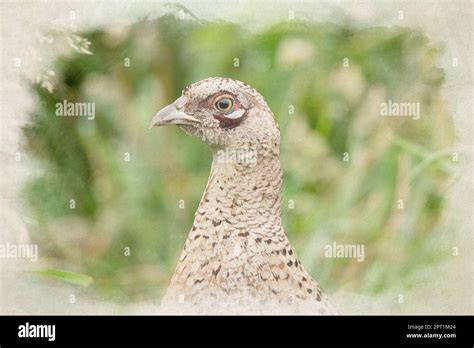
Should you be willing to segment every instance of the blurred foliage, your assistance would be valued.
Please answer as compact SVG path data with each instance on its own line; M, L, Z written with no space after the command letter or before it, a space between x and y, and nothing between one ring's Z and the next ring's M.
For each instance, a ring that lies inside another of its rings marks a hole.
M93 283L93 279L89 276L73 272L66 271L54 269L46 269L42 270L34 271L33 273L41 275L49 278L63 281L71 284L78 285L86 287L91 285Z
M402 28L381 28L359 29L349 23L342 25L293 21L278 23L259 32L251 32L233 23L201 21L195 18L181 19L171 13L154 20L144 19L130 27L108 28L78 34L89 42L84 53L79 49L59 57L52 68L55 72L51 92L39 83L31 86L39 101L31 123L25 130L28 151L39 163L42 172L24 188L34 222L29 229L51 267L86 274L94 279L94 285L105 297L127 301L157 298L166 286L173 271L207 180L211 157L206 145L175 128L148 130L149 121L156 111L179 96L182 88L192 82L211 76L227 76L247 82L264 96L278 119L282 135L282 161L285 175L283 215L286 230L308 270L331 292L341 288L368 294L383 292L393 287L411 287L414 274L424 267L443 260L449 253L436 226L443 212L443 195L452 166L450 147L453 140L453 126L440 95L444 72L436 67L438 51L420 31ZM421 118L417 121L407 117L380 117L380 104L389 100L421 103ZM324 258L324 245L334 243L365 244L365 260ZM55 116L55 103L70 102L95 102L96 118ZM179 200L185 200L185 209L179 209ZM75 210L70 208L71 198L76 202ZM343 161L345 151L349 156L349 161Z

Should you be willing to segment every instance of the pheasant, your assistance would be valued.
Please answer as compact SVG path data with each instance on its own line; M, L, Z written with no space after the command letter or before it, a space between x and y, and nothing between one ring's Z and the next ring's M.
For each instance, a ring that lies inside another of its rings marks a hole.
M281 215L282 172L279 157L280 133L272 112L262 96L254 89L241 81L220 77L212 77L194 83L185 88L178 99L158 112L151 121L150 127L176 124L188 134L198 137L207 144L214 154L209 179L195 216L194 222L183 249L169 287L162 301L162 307L177 312L212 313L220 312L249 313L299 313L332 314L338 313L316 281L307 273L298 259L283 229Z

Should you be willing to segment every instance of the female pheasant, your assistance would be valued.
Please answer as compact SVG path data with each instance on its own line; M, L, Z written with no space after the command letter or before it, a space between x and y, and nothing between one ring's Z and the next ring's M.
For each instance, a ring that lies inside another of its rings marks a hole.
M282 172L279 157L280 133L272 112L263 98L256 90L244 83L228 78L214 77L199 81L186 87L178 99L158 112L152 119L150 127L175 124L189 134L198 137L208 144L213 153L212 167L206 188L195 215L194 223L186 241L175 272L162 304L163 308L173 311L185 312L294 313L307 313L328 314L337 313L316 281L304 270L284 232L281 219L281 204Z

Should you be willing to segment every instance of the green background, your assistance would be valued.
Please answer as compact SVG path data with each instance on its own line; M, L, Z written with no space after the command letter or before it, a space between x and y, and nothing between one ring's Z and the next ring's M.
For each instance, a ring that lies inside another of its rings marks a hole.
M344 25L290 21L277 23L254 33L228 21L208 22L197 18L185 19L169 14L154 20L142 19L130 27L102 29L71 35L72 53L62 55L54 63L50 86L38 82L31 87L38 98L38 107L32 115L32 122L24 129L26 149L41 170L24 188L24 199L28 202L31 236L40 246L42 260L48 267L36 271L54 282L63 281L92 288L109 301L131 302L159 298L169 282L207 180L212 157L205 144L174 127L149 130L148 125L155 112L178 97L185 85L210 76L224 76L239 79L251 85L263 95L276 116L282 135L281 156L284 172L283 220L286 231L304 265L329 293L345 290L367 295L377 294L396 289L412 289L418 272L451 257L451 236L438 228L445 204L444 194L454 165L451 148L454 138L452 121L440 95L445 73L436 67L440 51L420 31L398 27L361 29L349 21ZM418 121L408 117L380 117L380 103L391 101L420 103L421 117ZM55 104L64 102L95 102L96 118L55 116ZM350 258L325 258L324 245L333 243L365 245L365 261ZM75 200L75 209L70 208L70 199ZM347 151L350 161L342 160ZM123 255L128 247L131 255Z

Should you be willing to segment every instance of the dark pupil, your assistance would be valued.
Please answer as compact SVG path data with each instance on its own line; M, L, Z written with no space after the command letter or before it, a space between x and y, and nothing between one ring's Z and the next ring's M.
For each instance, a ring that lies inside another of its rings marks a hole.
M229 108L230 106L230 101L227 99L223 99L218 102L218 106L220 110L221 109L225 110Z

